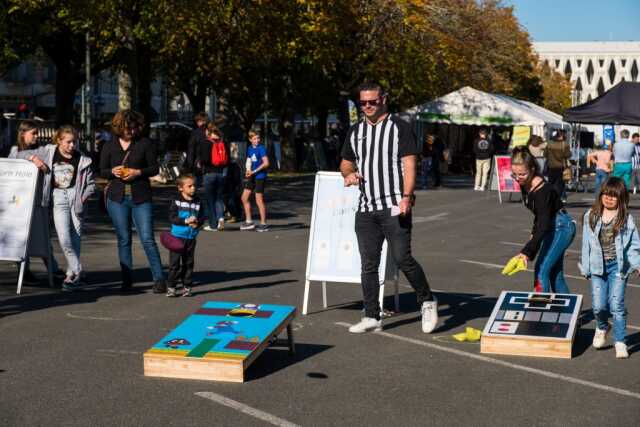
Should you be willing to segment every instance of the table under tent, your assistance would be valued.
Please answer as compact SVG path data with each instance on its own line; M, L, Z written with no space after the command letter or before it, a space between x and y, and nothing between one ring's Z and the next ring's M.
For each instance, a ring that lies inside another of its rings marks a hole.
M563 116L564 120L572 124L573 134L578 133L580 124L597 124L618 126L623 125L640 126L640 83L636 82L621 82L597 98L575 107L566 110ZM579 177L585 175L579 172L576 173L578 186L582 187ZM585 151L578 145L576 152L580 153ZM591 172L589 169L584 172ZM580 156L584 157L585 153Z
M507 154L514 126L527 126L531 128L531 135L538 135L548 140L553 129L562 129L569 130L569 124L564 122L561 116L532 103L504 95L487 93L467 86L424 104L413 107L404 113L414 121L421 145L427 135L431 134L441 139L449 150L451 155L451 168L453 172L471 173L474 161L472 146L473 141L477 136L480 128L486 128L498 153Z

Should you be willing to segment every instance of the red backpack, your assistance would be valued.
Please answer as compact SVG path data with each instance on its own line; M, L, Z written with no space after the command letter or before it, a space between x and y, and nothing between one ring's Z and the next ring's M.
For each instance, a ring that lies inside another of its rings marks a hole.
M211 164L217 167L226 166L229 161L229 157L224 143L220 138L212 143L211 156Z

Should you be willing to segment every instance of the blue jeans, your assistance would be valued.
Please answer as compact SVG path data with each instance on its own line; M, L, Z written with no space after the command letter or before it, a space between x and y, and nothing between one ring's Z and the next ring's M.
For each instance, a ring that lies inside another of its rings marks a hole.
M75 187L65 189L61 189L57 188L53 190L52 195L53 215L54 223L60 246L67 261L66 275L74 274L79 275L82 271L82 266L80 260L82 218L78 217L74 210Z
M576 233L576 227L575 223L567 213L560 211L556 214L555 223L555 229L544 238L535 267L535 279L542 289L544 293L552 292L564 294L570 292L564 277L563 266L564 255L566 250L572 242Z
M612 176L622 178L628 191L630 188L631 184L632 166L632 162L622 162L620 163L614 163L614 168Z
M608 330L608 325L607 321L608 315L607 311L613 316L613 334L615 342L624 342L626 335L626 313L624 301L625 291L627 279L620 276L618 269L618 265L616 260L606 262L603 276L591 275L592 306L594 315L596 320L597 328L601 330Z
M421 168L421 176L420 185L423 189L427 189L428 183L428 177L431 172L432 166L432 157L426 157L422 159Z
M116 232L118 244L118 253L123 276L123 282L131 283L132 279L133 262L132 257L132 240L131 219L133 221L147 257L154 281L164 280L165 276L162 268L162 264L157 245L155 241L153 229L153 206L151 202L147 202L139 204L134 204L129 196L125 196L120 204L109 199L107 201L107 210L112 220Z
M594 194L597 198L598 197L600 189L603 183L608 179L609 175L609 173L605 171L600 169L596 169L596 175L594 189Z
M204 185L205 195L207 202L209 221L210 226L213 228L217 227L217 223L219 219L224 218L224 213L223 192L224 188L225 174L223 173L212 172L204 175Z

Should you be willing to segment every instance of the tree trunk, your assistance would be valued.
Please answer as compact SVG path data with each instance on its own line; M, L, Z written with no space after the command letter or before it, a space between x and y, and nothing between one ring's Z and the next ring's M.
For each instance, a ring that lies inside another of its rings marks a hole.
M317 126L317 134L319 139L322 140L327 136L327 130L328 112L328 108L322 105L317 112L318 121Z
M281 164L281 169L284 171L296 171L298 162L296 151L293 128L294 118L294 113L291 111L285 111L280 114L279 127L279 131L281 146L281 153L282 157Z
M132 95L133 83L132 78L129 72L125 70L123 70L118 73L118 109L121 110L132 109Z
M56 67L55 116L56 126L60 126L74 123L74 106L76 91L82 84L72 67L70 61L60 60L55 63Z

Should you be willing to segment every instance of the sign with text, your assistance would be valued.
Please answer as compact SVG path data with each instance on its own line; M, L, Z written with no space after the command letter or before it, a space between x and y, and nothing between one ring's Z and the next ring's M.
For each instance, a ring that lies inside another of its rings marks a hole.
M527 144L531 136L531 128L528 126L514 126L512 136L512 147L522 146Z
M318 172L316 178L313 207L307 261L306 276L307 280L337 282L360 283L361 277L361 262L355 230L355 217L360 191L357 186L345 187L342 175L338 172ZM381 281L385 279L386 257L386 240L382 251L379 272Z
M21 261L26 257L33 212L34 202L38 178L38 170L30 161L14 159L0 159L0 259L6 260Z
M511 160L510 156L495 156L496 166L495 170L497 174L498 190L500 192L514 192L518 193L521 191L518 182L512 178L511 164Z

